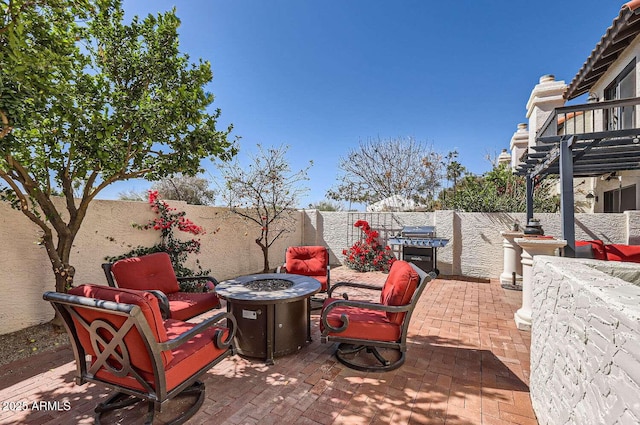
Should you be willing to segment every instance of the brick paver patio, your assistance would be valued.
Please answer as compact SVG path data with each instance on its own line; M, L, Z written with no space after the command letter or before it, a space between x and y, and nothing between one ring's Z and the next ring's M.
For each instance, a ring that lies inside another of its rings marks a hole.
M295 425L340 424L449 424L466 425L537 424L529 398L529 333L517 330L512 316L520 305L521 293L502 289L497 281L483 282L443 278L432 281L420 301L412 319L406 364L394 371L376 374L354 371L338 363L333 356L334 345L320 343L317 310L313 316L313 342L296 354L278 358L273 366L233 356L209 371L203 379L207 387L205 403L188 424L288 424ZM56 424L93 423L93 408L110 392L104 387L91 384L80 386L73 383L75 365L69 347L4 366L0 371L0 424ZM347 280L383 284L386 275L380 273L358 274L340 266L332 271L332 282Z

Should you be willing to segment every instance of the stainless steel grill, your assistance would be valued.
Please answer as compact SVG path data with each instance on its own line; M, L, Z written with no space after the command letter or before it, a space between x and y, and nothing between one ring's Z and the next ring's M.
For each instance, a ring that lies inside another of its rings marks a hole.
M389 245L398 245L402 246L402 259L413 263L420 268L428 272L433 271L439 274L437 267L437 248L446 246L449 240L442 238L436 238L435 226L404 226L400 234L387 240Z

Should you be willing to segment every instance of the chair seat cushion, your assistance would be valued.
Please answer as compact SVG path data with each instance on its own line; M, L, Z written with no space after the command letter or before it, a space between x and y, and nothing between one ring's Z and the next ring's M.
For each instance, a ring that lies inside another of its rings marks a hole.
M141 290L159 290L166 294L177 292L180 290L179 285L169 255L165 252L159 252L151 254L132 258L126 258L115 262L112 266L111 270L117 282L118 287Z
M215 292L200 292L196 293L174 292L175 293L166 294L169 301L169 306L171 313L171 318L184 321L210 310L216 308L220 308L220 300Z
M372 310L355 307L345 307L336 307L327 314L327 322L333 327L340 327L342 324L341 315L344 314L349 318L349 325L345 331L337 333L331 332L327 335L332 335L339 336L343 338L349 338L378 341L396 341L400 339L401 333L401 328L396 324L391 322L388 318L386 312L377 310ZM333 298L327 298L323 304L323 315L328 304L339 299ZM325 331L321 321L320 327L321 332Z
M609 261L616 261L629 262L640 263L640 245L611 244L609 245L605 245L606 254Z
M85 284L71 289L68 294L103 300L135 305L140 308L157 342L165 342L168 338L158 304L157 298L148 292L98 285ZM130 351L140 354L131 358L133 365L143 371L152 372L153 368L144 340L138 331L132 328L124 338L126 344ZM75 309L81 317L89 322L99 319L110 323L118 328L126 321L126 317L106 312L82 308ZM97 355L93 347L89 332L75 319L78 336L82 345L88 353L93 356ZM173 354L168 351L162 351L162 357L163 365L168 365L173 359ZM112 336L104 329L100 334L110 342Z
M214 341L216 330L223 330L223 340L228 336L228 328L212 327L194 337L171 352L174 359L166 366L166 379L167 391L170 391L214 361L228 350L225 348L216 348ZM164 323L169 340L173 339L193 328L196 324L168 318ZM119 378L111 374L101 371L96 374L100 379L120 385L147 392L133 377L127 376ZM141 376L155 388L155 383L153 373L141 372Z
M325 274L323 275L313 275L309 276L319 281L321 285L321 292L326 292L328 289L327 280L328 282L327 275Z

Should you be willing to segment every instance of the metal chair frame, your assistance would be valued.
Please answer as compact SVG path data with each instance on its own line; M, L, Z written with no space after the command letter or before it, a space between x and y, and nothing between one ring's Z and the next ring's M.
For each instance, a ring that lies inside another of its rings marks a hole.
M99 424L102 414L108 411L125 407L141 401L148 402L147 423L152 423L156 411L161 411L162 404L180 394L194 393L199 395L195 403L185 412L170 423L175 424L183 423L198 410L204 399L204 384L198 380L202 374L235 352L231 343L235 334L236 326L235 318L231 314L223 312L205 320L188 331L173 339L161 343L157 342L149 325L139 306L55 292L45 292L43 298L51 303L58 314L63 318L65 327L69 335L76 364L75 382L79 385L89 382L99 383L117 391L113 396L95 408L96 420ZM168 350L173 350L209 328L216 326L224 320L229 330L227 338L223 340L223 331L216 330L213 342L217 348L226 348L226 351L208 363L179 385L168 392L161 352ZM96 319L89 323L76 312L76 308L105 311L110 315L116 315L126 318L123 324L117 328L107 320ZM131 356L148 355L152 365L155 389L135 370L131 363ZM102 368L117 377L131 376L143 387L145 391L118 385L99 378L95 374ZM145 342L146 353L130 352L124 338L134 327ZM94 351L99 355L94 359L88 358L87 353L81 343L76 328L78 322L89 334ZM110 341L103 339L105 332L109 333L112 337ZM114 367L114 360L122 367Z

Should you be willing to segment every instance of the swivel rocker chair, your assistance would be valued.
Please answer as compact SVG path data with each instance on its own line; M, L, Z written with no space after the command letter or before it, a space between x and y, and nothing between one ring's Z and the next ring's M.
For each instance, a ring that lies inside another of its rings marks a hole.
M340 282L331 287L322 308L320 326L322 343L335 342L339 344L335 355L340 362L353 369L364 371L388 371L400 367L405 361L407 346L407 334L411 317L419 298L430 280L435 279L437 275L432 272L428 274L411 263L399 260L394 262L383 287L351 282ZM349 300L345 293L342 298L334 298L333 294L337 289L349 287L375 291L380 291L380 302Z
M116 288L100 285L82 285L73 289L66 294L55 292L45 292L43 298L51 303L62 318L70 339L76 363L75 379L78 386L91 381L114 389L116 393L95 408L96 424L110 412L141 402L147 403L146 424L152 424L156 412L160 412L169 400L179 396L188 396L195 401L187 408L182 410L170 423L179 425L196 413L203 401L205 388L200 379L208 370L233 353L231 342L235 333L236 325L234 317L228 313L220 313L198 324L172 319L162 320L157 298L148 292Z
M205 276L176 277L169 255L165 251L142 256L122 259L115 262L101 264L109 286L121 288L150 291L161 300L161 309L164 316L179 320L187 320L210 310L221 307L220 300L214 290L218 282L214 277ZM202 292L181 292L180 283L207 279Z

